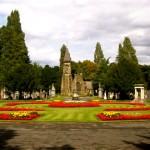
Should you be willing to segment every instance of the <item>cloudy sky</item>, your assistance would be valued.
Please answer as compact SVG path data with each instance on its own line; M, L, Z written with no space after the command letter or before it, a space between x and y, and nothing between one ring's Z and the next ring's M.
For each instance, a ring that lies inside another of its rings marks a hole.
M30 57L33 62L37 62L43 66L47 64L51 66L59 65L60 49L64 43L68 47L72 60L77 61L89 60L93 61L95 48L97 42L100 42L105 58L109 58L110 56L110 61L113 62L118 52L118 45L123 42L125 36L129 36L130 39L136 51L137 56L140 64L145 64L150 65L150 0L81 0L0 0L0 26L6 25L7 18L10 14L12 10L18 10L20 14L20 18L23 30L25 34L25 41L28 48L29 53Z

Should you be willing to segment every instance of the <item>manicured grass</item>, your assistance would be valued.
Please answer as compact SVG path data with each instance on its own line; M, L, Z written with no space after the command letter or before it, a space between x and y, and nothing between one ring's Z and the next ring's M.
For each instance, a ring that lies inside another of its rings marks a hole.
M142 107L144 106L136 106L128 104L102 104L98 107L87 107L69 108L58 108L48 107L48 104L24 104L12 106L6 106L6 103L11 101L6 100L8 101L0 101L0 107L4 107L19 108L42 108L45 110L37 112L42 115L40 117L33 120L31 121L37 122L41 121L42 122L103 122L95 116L98 115L96 114L102 113L105 108L111 108L116 107L114 108L126 107L133 108L138 107ZM150 111L117 111L123 114L137 115L144 114L150 114ZM150 107L150 103L147 103L144 107ZM3 112L1 111L0 111L1 114Z

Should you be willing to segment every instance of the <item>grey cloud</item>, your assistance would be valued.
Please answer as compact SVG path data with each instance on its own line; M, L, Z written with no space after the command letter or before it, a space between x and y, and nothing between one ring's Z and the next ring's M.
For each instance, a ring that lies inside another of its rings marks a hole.
M150 62L150 56L139 56L138 59L141 65L142 64L148 64L149 66Z
M138 1L136 0L128 1L130 0L116 0L112 1L96 0L91 1L89 0L57 0L53 1L47 0L46 3L41 3L41 1L36 0L36 2L31 0L26 3L22 1L20 2L14 0L18 8L22 5L21 14L23 22L23 26L25 30L26 40L27 46L29 50L31 55L35 55L35 48L38 51L43 51L38 53L42 59L35 58L35 56L32 56L32 59L39 61L41 65L46 63L59 64L57 60L51 60L50 57L47 57L47 51L52 47L53 56L60 55L60 48L63 43L67 45L71 53L75 55L73 58L77 60L91 58L93 61L93 52L95 48L96 42L100 42L105 55L107 58L111 56L111 60L115 58L117 54L118 50L118 45L123 42L125 36L129 36L134 47L136 47L138 57L140 63L146 62L149 63L147 56L149 56L150 38L150 20L149 22L150 12L149 8L150 4L149 0ZM7 4L13 0L0 0L0 1Z
M150 47L150 32L147 32L146 35L142 36L142 35L137 36L139 35L134 35L134 37L132 36L130 37L134 40L132 40L134 46L139 46L148 47L146 48Z

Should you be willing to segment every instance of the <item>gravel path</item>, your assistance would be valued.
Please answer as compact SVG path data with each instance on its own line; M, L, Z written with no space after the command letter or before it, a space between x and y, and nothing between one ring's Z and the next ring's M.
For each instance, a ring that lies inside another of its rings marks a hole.
M146 150L150 149L150 121L148 122L128 122L120 123L122 122L109 123L111 122L105 123L50 123L44 122L40 123L30 122L0 122L0 150Z

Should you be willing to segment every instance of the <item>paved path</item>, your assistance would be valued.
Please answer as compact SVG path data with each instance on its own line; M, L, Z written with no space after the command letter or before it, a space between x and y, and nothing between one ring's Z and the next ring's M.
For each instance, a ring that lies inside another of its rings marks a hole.
M143 150L150 149L150 121L148 122L128 122L120 123L122 122L109 123L111 122L105 123L48 123L44 122L42 123L28 122L24 123L14 122L15 123L9 122L0 122L0 150Z

